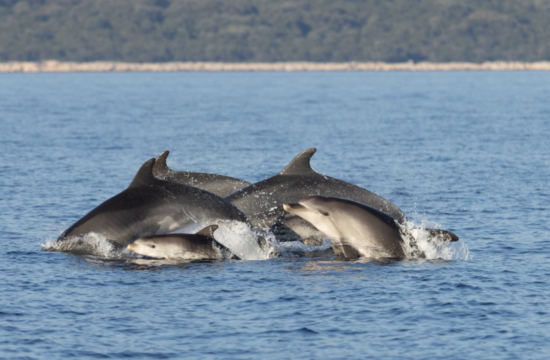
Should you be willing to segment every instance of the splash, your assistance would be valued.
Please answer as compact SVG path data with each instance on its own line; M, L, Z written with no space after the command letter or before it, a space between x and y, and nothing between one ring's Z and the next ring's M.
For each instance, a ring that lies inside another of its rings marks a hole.
M320 254L328 250L332 249L332 244L330 239L326 238L322 240L322 244L318 246L308 245L300 241L293 241L279 242L276 247L282 255L287 256L299 256Z
M234 221L222 221L213 237L232 252L220 249L223 258L230 259L235 254L242 260L266 260L283 255L284 257L302 256L321 253L332 248L330 239L324 239L321 246L309 246L300 241L284 242L278 242L272 232L261 232L242 222ZM437 228L438 224L428 221L423 221L419 224L410 221L401 226L406 235L405 250L408 259L451 260L471 260L472 256L466 244L461 240L457 242L449 242L439 237L432 235L426 228ZM143 257L109 240L103 236L95 233L90 233L80 237L76 237L60 241L47 239L41 245L44 251L55 251L66 252L78 255L91 255L107 259L138 259Z
M229 259L236 255L242 260L265 260L280 256L279 252L275 246L276 240L273 234L269 233L264 233L254 229L245 223L236 221L220 221L218 230L214 233L214 238L231 251L219 249L223 258ZM108 259L130 259L141 258L143 257L110 240L99 234L94 233L90 233L83 236L60 240L46 240L41 244L43 251L57 251L71 253L77 255L90 255Z
M404 249L408 259L423 258L433 260L439 259L444 260L471 260L472 257L466 244L461 240L454 242L448 242L440 236L435 236L428 231L429 228L438 229L438 224L428 221L422 221L419 225L411 221L407 221L405 224L401 225L402 232L407 235L403 237L406 238Z
M60 240L46 240L41 246L44 251L55 251L66 252L78 255L91 255L105 258L116 259L127 258L131 257L130 252L121 246L109 240L100 234L93 233L89 233L81 237L76 237Z
M280 256L279 252L275 246L276 240L273 234L261 232L252 228L247 223L236 221L220 221L217 229L214 234L214 238L220 243L229 249L242 260L266 260L271 258Z

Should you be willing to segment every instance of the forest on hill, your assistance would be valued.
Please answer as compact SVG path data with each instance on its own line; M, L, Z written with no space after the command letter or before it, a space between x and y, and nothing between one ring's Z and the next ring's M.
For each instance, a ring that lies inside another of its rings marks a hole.
M0 61L38 61L52 59L63 61L96 61L155 62L182 61L254 62L305 61L319 62L378 61L390 62L421 61L443 62L456 61L478 62L489 61L533 61L550 60L550 0L339 0L81 0L0 0Z

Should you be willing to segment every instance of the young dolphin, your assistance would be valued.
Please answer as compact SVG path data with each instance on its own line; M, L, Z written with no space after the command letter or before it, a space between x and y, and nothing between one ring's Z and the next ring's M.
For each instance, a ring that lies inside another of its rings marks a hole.
M297 240L305 236L314 241L321 241L324 235L304 222L297 221L295 217L283 211L283 203L295 203L309 196L318 195L335 196L349 199L360 202L386 213L399 221L406 221L406 216L397 206L386 199L370 191L344 181L321 174L312 169L310 163L311 158L316 151L316 148L309 148L299 154L277 175L243 188L229 195L225 198L240 209L247 217L254 227L266 229L271 227L279 239L290 238Z
M170 233L180 229L188 231L194 231L208 225L218 224L223 221L233 221L248 223L244 214L238 209L223 198L203 190L191 186L163 181L155 178L151 172L156 159L150 159L144 163L127 189L102 203L70 227L59 237L58 242L66 239L80 237L88 233L96 233L124 247L141 237Z
M213 232L218 228L217 224L207 227L195 234L171 234L143 237L138 239L127 246L128 249L139 254L155 258L172 260L179 259L190 260L221 259L227 258L240 259L232 254L229 250L213 238Z
M404 246L404 234L395 218L369 206L351 200L334 197L312 196L293 204L285 204L284 209L289 212L298 215L312 224L331 239L335 253L344 256L349 259L355 259L362 256L372 258L405 258L406 254ZM455 241L459 238L452 233L444 232L449 236L446 240Z
M175 171L167 167L166 160L169 154L169 151L165 151L158 156L153 167L153 174L156 178L167 181L191 186L208 191L219 196L224 197L237 190L249 185L251 184L242 180L226 176L214 174L202 173L183 171Z

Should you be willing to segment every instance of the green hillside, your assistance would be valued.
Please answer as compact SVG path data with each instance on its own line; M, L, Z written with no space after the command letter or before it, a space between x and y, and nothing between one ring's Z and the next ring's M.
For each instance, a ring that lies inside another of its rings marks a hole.
M345 0L296 0L292 1L256 0L0 0L0 61L33 61L51 59L66 61L91 61L100 60L140 62L193 61L258 62L289 61L337 62L346 61L375 61L398 62L411 60L440 62L455 61L481 62L498 60L511 61L529 61L550 60L550 0Z

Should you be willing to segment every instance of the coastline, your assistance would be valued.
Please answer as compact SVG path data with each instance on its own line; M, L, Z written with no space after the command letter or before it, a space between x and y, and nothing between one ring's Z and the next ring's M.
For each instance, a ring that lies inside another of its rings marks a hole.
M0 73L49 73L72 72L258 72L288 72L329 71L550 71L550 61L532 62L509 62L499 61L479 63L457 62L440 63L424 62L415 63L411 61L402 63L364 62L323 63L305 62L241 63L206 62L178 62L156 63L134 63L101 61L93 62L64 62L53 60L34 62L0 62Z

